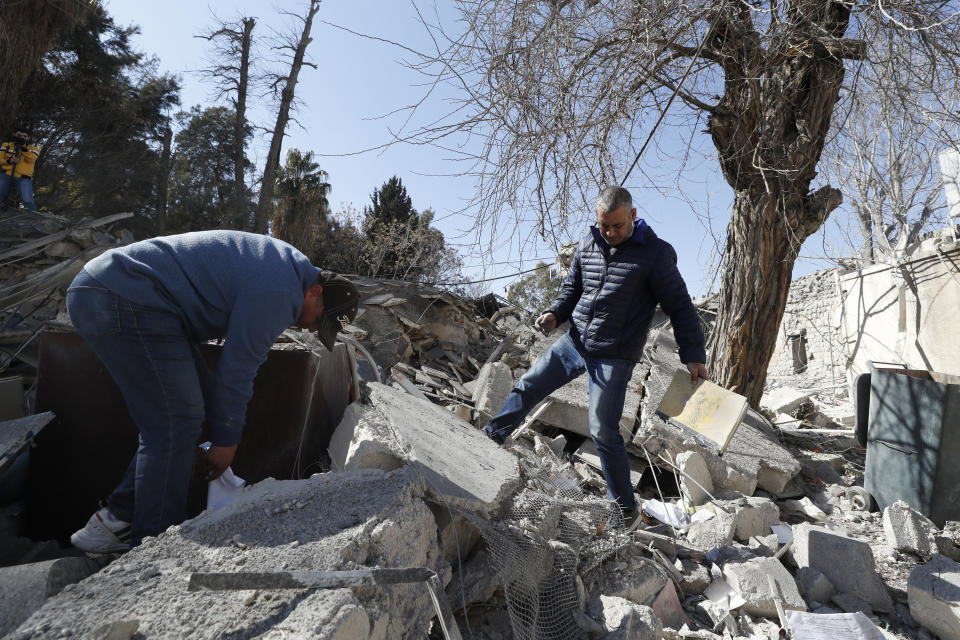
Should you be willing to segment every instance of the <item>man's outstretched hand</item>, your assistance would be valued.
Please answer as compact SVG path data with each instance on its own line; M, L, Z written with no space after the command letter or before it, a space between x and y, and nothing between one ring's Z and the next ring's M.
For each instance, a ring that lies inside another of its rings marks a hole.
M237 448L237 444L232 446L211 446L207 449L206 456L207 473L206 480L213 480L220 476L231 464Z
M552 330L556 328L558 324L556 316L551 312L546 312L539 317L536 321L536 323L542 330L545 334L549 334Z
M685 364L691 374L691 378L694 385L698 384L700 380L709 380L709 374L704 363L694 362L689 362Z

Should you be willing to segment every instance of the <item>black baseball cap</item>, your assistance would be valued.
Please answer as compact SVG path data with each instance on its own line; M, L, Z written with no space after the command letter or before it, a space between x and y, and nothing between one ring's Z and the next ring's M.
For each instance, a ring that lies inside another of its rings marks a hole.
M355 285L346 278L342 276L329 271L322 271L317 283L322 286L324 310L320 320L320 326L317 331L317 335L323 346L332 351L336 341L336 337L345 324L352 322L357 313L359 301L359 293Z

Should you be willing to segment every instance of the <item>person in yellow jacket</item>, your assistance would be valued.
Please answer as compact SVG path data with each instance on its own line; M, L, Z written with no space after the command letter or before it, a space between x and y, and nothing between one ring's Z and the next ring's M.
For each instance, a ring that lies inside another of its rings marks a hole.
M17 188L24 206L31 211L37 210L33 195L32 178L36 162L41 150L36 146L28 144L32 133L25 127L18 127L14 132L11 139L0 144L0 204L2 204L12 184Z

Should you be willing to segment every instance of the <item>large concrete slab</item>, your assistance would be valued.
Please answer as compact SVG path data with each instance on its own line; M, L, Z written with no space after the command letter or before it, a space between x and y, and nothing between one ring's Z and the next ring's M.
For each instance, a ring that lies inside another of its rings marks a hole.
M929 562L913 569L909 577L907 591L911 617L944 640L960 640L960 564L938 554Z
M806 604L799 594L795 580L777 558L756 557L748 559L733 559L724 565L724 575L729 583L746 601L742 608L746 613L773 618L778 617L774 597L780 597L783 608L803 611L807 610ZM770 584L770 577L775 584L778 593L775 594Z
M476 512L483 512L493 509L519 485L516 458L487 438L484 433L442 407L381 384L369 383L370 405L364 405L350 438L348 449L352 452L343 463L346 468L355 468L366 463L353 461L361 454L379 468L392 454L423 476L429 493L434 500ZM335 433L332 440L339 443L347 440L348 433ZM350 429L346 421L337 429Z
M66 557L57 559L0 568L0 637L16 628L44 603L48 598L57 594L66 586L80 581L98 569L99 565L86 557Z
M725 389L708 380L693 385L689 371L685 369L678 369L674 374L672 380L657 409L662 414L705 437L716 444L720 451L724 450L741 422L747 410L747 398Z
M798 568L811 567L823 573L839 592L857 595L869 603L873 608L886 612L892 611L893 603L881 578L876 570L873 552L868 544L822 527L802 523L793 527L794 538L790 552Z
M13 463L22 450L26 448L32 440L55 416L51 411L6 421L0 423L0 473Z
M433 514L423 500L426 487L416 470L405 468L389 473L374 470L319 474L302 481L265 480L248 488L234 503L171 528L155 538L150 538L103 570L50 599L7 638L11 640L66 637L83 638L103 637L103 630L113 623L137 621L139 634L147 638L191 639L308 637L329 639L426 637L434 610L426 588L421 584L383 586L359 589L188 592L187 581L193 572L255 572L344 570L377 567L424 567L441 572L442 579L449 579L449 569L440 554Z
M770 431L772 429L764 417L749 408L721 458L728 464L744 473L757 476L757 487L776 495L782 492L789 481L799 473L802 467L800 463L794 455L777 441Z

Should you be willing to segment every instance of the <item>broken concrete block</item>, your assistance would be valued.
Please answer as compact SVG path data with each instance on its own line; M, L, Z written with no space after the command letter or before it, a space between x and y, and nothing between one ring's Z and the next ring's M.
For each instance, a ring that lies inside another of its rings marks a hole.
M684 593L698 595L703 593L709 585L712 580L709 569L705 566L689 559L678 559L675 564L676 568L681 572L682 577L680 585Z
M452 565L454 570L452 580L445 588L446 595L451 606L454 611L459 611L476 603L488 603L502 587L501 581L491 566L489 555L485 549L480 549L459 568L456 564Z
M481 414L480 420L485 422L498 413L511 391L514 385L513 375L509 367L501 362L485 363L477 376L472 390L475 409Z
M686 532L687 543L699 550L706 551L715 547L727 546L732 543L737 521L736 514L719 511L716 516L707 520L692 523Z
M719 455L701 453L710 471L712 484L715 490L734 491L746 496L752 496L757 486L756 472L751 473L734 467L726 462Z
M483 433L439 406L378 383L369 383L370 405L363 405L350 445L350 455L344 466L349 469L359 468L369 460L372 467L390 463L390 456L398 456L403 463L415 468L424 477L433 500L473 512L492 509L519 484L515 457L491 441Z
M960 640L960 564L938 554L925 564L917 567L910 574L907 588L908 602L911 616L927 629L938 635L943 640Z
M775 413L779 413L790 414L810 400L810 394L788 387L782 387L768 391L763 394L760 403L761 407Z
M883 510L883 528L888 544L896 550L908 552L927 558L936 553L935 535L938 528L933 522L912 508L905 501L899 500Z
M893 603L880 576L876 573L873 552L868 544L822 527L814 526L808 523L802 523L793 527L794 540L790 552L798 568L811 567L819 570L829 579L838 592L854 594L864 599L875 609L885 612L892 611Z
M461 515L453 512L444 505L430 504L437 526L438 538L441 552L455 571L469 555L481 536L479 529L468 519Z
M686 615L681 605L673 582L669 581L654 601L651 606L656 616L662 623L664 627L679 629L685 625L689 625L690 621Z
M935 543L937 548L937 552L955 561L960 562L960 522L947 520L939 534L935 538Z
M675 373L657 408L658 413L695 432L709 441L720 451L724 450L741 421L747 409L747 399L743 396L719 386L708 380L694 384L688 371L684 368L680 368Z
M828 602L835 592L835 588L828 578L820 571L811 567L803 567L798 569L795 575L795 579L799 592L808 602L813 601L821 603Z
M606 640L661 640L662 625L651 607L639 605L629 600L613 596L601 595L600 599L604 624L608 633L605 637Z
M874 615L872 607L864 600L856 595L848 593L841 593L832 595L831 601L844 612L853 613L860 612L869 617Z
M741 609L748 614L777 618L777 611L774 601L774 594L769 583L768 576L773 578L784 608L803 611L807 610L806 604L799 594L794 579L777 558L759 558L741 559L729 560L724 567L724 576L729 583L742 597L746 602Z
M771 526L780 520L780 510L771 500L760 497L747 497L731 503L725 503L735 510L736 522L734 538L742 542L747 542L751 537L769 535L771 531Z
M0 637L17 627L35 611L39 609L47 599L59 593L67 586L83 580L100 567L85 557L68 557L0 568Z
M680 477L681 487L686 498L693 506L699 506L708 502L713 491L713 484L710 471L703 457L698 452L690 450L680 454L675 458L675 463L682 473Z
M597 567L585 574L582 579L588 594L602 594L627 599L639 605L650 605L670 580L665 571L655 562L645 557L642 548L630 545L606 560Z
M331 466L334 471L349 471L359 469L378 469L389 472L402 466L404 457L391 430L380 418L375 410L358 402L354 402L347 406L340 422L332 435L328 449L331 459Z
M744 473L756 476L756 486L776 495L780 494L785 488L790 480L800 472L801 466L797 458L771 436L772 428L763 416L751 409L747 413L722 456L725 462Z
M442 572L446 565L438 547L434 517L423 500L427 488L422 476L410 467L387 473L378 470L317 474L304 481L265 480L245 489L236 501L216 511L208 511L141 544L103 570L52 598L10 635L11 640L45 637L89 637L106 622L137 619L142 637L214 639L227 637L278 636L288 629L309 630L308 636L319 638L389 638L426 637L435 611L424 584L382 585L374 589L343 589L187 592L185 579L193 572L237 572L320 571L386 567L423 567Z

